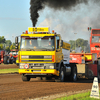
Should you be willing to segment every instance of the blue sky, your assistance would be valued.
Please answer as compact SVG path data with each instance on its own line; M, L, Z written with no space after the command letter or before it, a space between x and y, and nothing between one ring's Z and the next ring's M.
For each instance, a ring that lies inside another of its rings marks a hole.
M67 41L72 40L74 40L78 38L81 38L89 40L89 37L90 31L87 30L87 26L88 28L89 26L93 28L100 28L100 22L99 24L100 16L99 18L100 12L99 13L100 6L99 8L100 3L95 3L91 1L93 0L87 0L89 1L88 5L82 4L80 4L74 7L69 11L68 10L64 10L58 11L60 10L55 11L55 10L50 8L46 6L45 7L45 8L40 11L39 12L40 17L38 19L38 23L37 21L36 27L44 27L42 26L50 27L50 31L54 29L57 33L61 34L62 38L63 39ZM29 28L27 27L32 27L32 22L30 19L30 0L0 0L0 36L3 36L7 39L5 40L10 40L14 42L15 40L15 36L21 35L22 33L23 32ZM73 33L77 33L76 35Z

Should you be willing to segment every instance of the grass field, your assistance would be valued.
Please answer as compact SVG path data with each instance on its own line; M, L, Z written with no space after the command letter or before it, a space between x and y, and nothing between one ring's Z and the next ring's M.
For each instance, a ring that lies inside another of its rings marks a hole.
M14 68L10 69L0 69L0 74L9 73L16 73L17 72L18 74L18 68Z
M87 93L82 93L69 96L58 98L53 100L100 100L100 99L92 98L90 98L90 92L85 92ZM100 90L99 93L100 95Z

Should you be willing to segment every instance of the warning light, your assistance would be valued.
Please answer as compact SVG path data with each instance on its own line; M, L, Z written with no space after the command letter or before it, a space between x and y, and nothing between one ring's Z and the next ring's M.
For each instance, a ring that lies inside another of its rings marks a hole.
M26 30L25 34L28 34L28 31Z
M54 30L52 30L52 33L54 33Z
M89 28L88 26L88 30L89 32Z

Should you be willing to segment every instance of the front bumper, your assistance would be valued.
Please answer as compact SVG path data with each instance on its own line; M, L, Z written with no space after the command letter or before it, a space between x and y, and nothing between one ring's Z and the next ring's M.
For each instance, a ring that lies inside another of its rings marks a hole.
M19 74L50 74L54 75L59 76L59 71L58 71L55 69L19 69Z

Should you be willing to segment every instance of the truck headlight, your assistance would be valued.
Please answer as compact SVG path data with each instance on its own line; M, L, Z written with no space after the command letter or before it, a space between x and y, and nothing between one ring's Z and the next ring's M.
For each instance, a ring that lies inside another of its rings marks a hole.
M19 68L23 69L24 68L24 64L21 63L19 67Z
M25 67L22 65L20 65L20 68L23 69Z
M54 66L49 66L50 69L54 69Z

